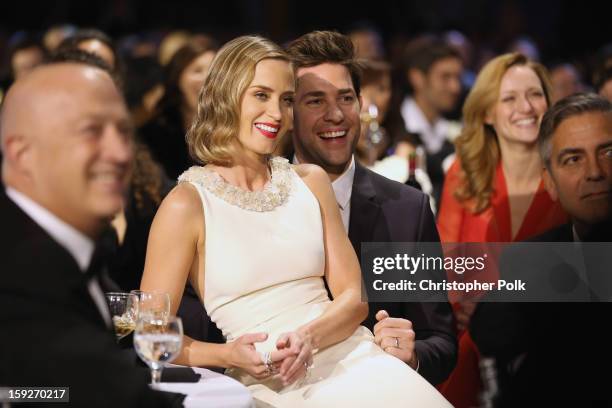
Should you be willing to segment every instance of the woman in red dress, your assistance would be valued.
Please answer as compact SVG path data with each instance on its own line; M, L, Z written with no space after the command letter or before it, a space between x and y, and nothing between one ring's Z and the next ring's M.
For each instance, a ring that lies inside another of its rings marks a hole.
M553 202L543 186L541 175L543 166L540 159L536 143L540 122L550 103L550 85L546 68L520 54L513 53L500 56L492 60L481 70L463 108L464 129L456 141L457 159L446 176L438 220L438 228L442 242L506 242L523 240L566 222L566 216L559 205ZM481 387L478 364L479 353L469 335L469 320L475 304L467 302L454 305L459 333L459 355L456 368L440 389L444 396L457 408L478 407L478 394Z

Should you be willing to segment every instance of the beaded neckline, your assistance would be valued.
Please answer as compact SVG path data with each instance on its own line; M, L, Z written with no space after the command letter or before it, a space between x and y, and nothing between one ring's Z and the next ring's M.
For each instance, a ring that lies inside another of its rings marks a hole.
M217 173L204 167L198 166L193 166L178 177L178 182L191 182L201 185L214 195L230 204L234 205L246 210L261 212L271 211L276 208L282 205L287 201L291 188L291 165L287 159L280 157L273 157L269 162L271 173L271 180L259 191L248 191L230 184L226 181Z

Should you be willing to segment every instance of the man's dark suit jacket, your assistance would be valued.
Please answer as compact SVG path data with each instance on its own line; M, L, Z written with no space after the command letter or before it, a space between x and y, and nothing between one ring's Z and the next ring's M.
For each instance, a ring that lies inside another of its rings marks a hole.
M106 325L87 289L87 276L81 272L76 262L67 250L55 241L6 196L4 186L0 184L0 327L0 386L55 386L70 387L69 394L71 406L95 407L156 407L182 405L178 394L166 394L150 390L147 384L147 370L134 365L117 346L113 333Z
M361 242L439 242L439 238L427 196L414 188L390 180L371 171L356 163L355 173L350 204L349 237L359 258L361 253ZM386 310L391 317L404 318L411 321L416 335L416 351L419 361L419 373L432 384L438 384L445 380L454 368L457 356L457 344L451 307L448 303L435 303L395 302L379 303L369 302L369 317L362 323L372 330L376 322L375 314L382 309Z
M610 376L605 374L612 365L612 337L608 328L612 313L612 303L572 303L480 303L471 318L470 331L472 337L482 355L496 358L501 390L496 407L541 407L545 406L566 407L612 407L612 394L610 390ZM565 224L529 240L536 242L574 242L571 224ZM585 264L588 270L591 261L601 264L602 259L587 259L585 253ZM612 271L612 267L608 261L607 272Z

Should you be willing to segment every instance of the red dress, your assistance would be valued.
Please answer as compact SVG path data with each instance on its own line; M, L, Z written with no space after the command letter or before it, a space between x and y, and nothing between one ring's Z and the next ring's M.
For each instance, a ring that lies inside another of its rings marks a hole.
M512 237L510 206L505 179L500 161L497 167L493 183L494 192L491 198L491 205L481 213L475 214L468 210L453 196L461 182L461 171L459 162L455 161L446 175L437 225L442 242L500 242L521 241L567 222L567 216L558 203L552 201L541 181L516 236ZM438 387L441 393L457 408L469 408L478 405L478 396L481 386L478 363L479 353L468 332L459 333L459 351L457 364L447 381Z

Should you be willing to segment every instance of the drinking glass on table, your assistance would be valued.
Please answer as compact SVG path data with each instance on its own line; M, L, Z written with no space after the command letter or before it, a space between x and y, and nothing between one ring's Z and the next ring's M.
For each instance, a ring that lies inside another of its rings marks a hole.
M134 330L139 310L139 301L137 296L129 293L115 292L109 292L105 294L107 302L112 319L117 341L126 336Z
M168 293L158 292L150 292L138 290L132 290L130 293L138 296L139 300L139 315L146 314L151 314L161 319L167 318L170 314L170 297Z
M158 318L152 314L143 314L138 318L134 334L134 343L135 349L139 357L151 368L151 384L159 384L164 365L174 360L180 352L182 343L183 333L182 322L180 318L173 316L166 316L166 318Z

